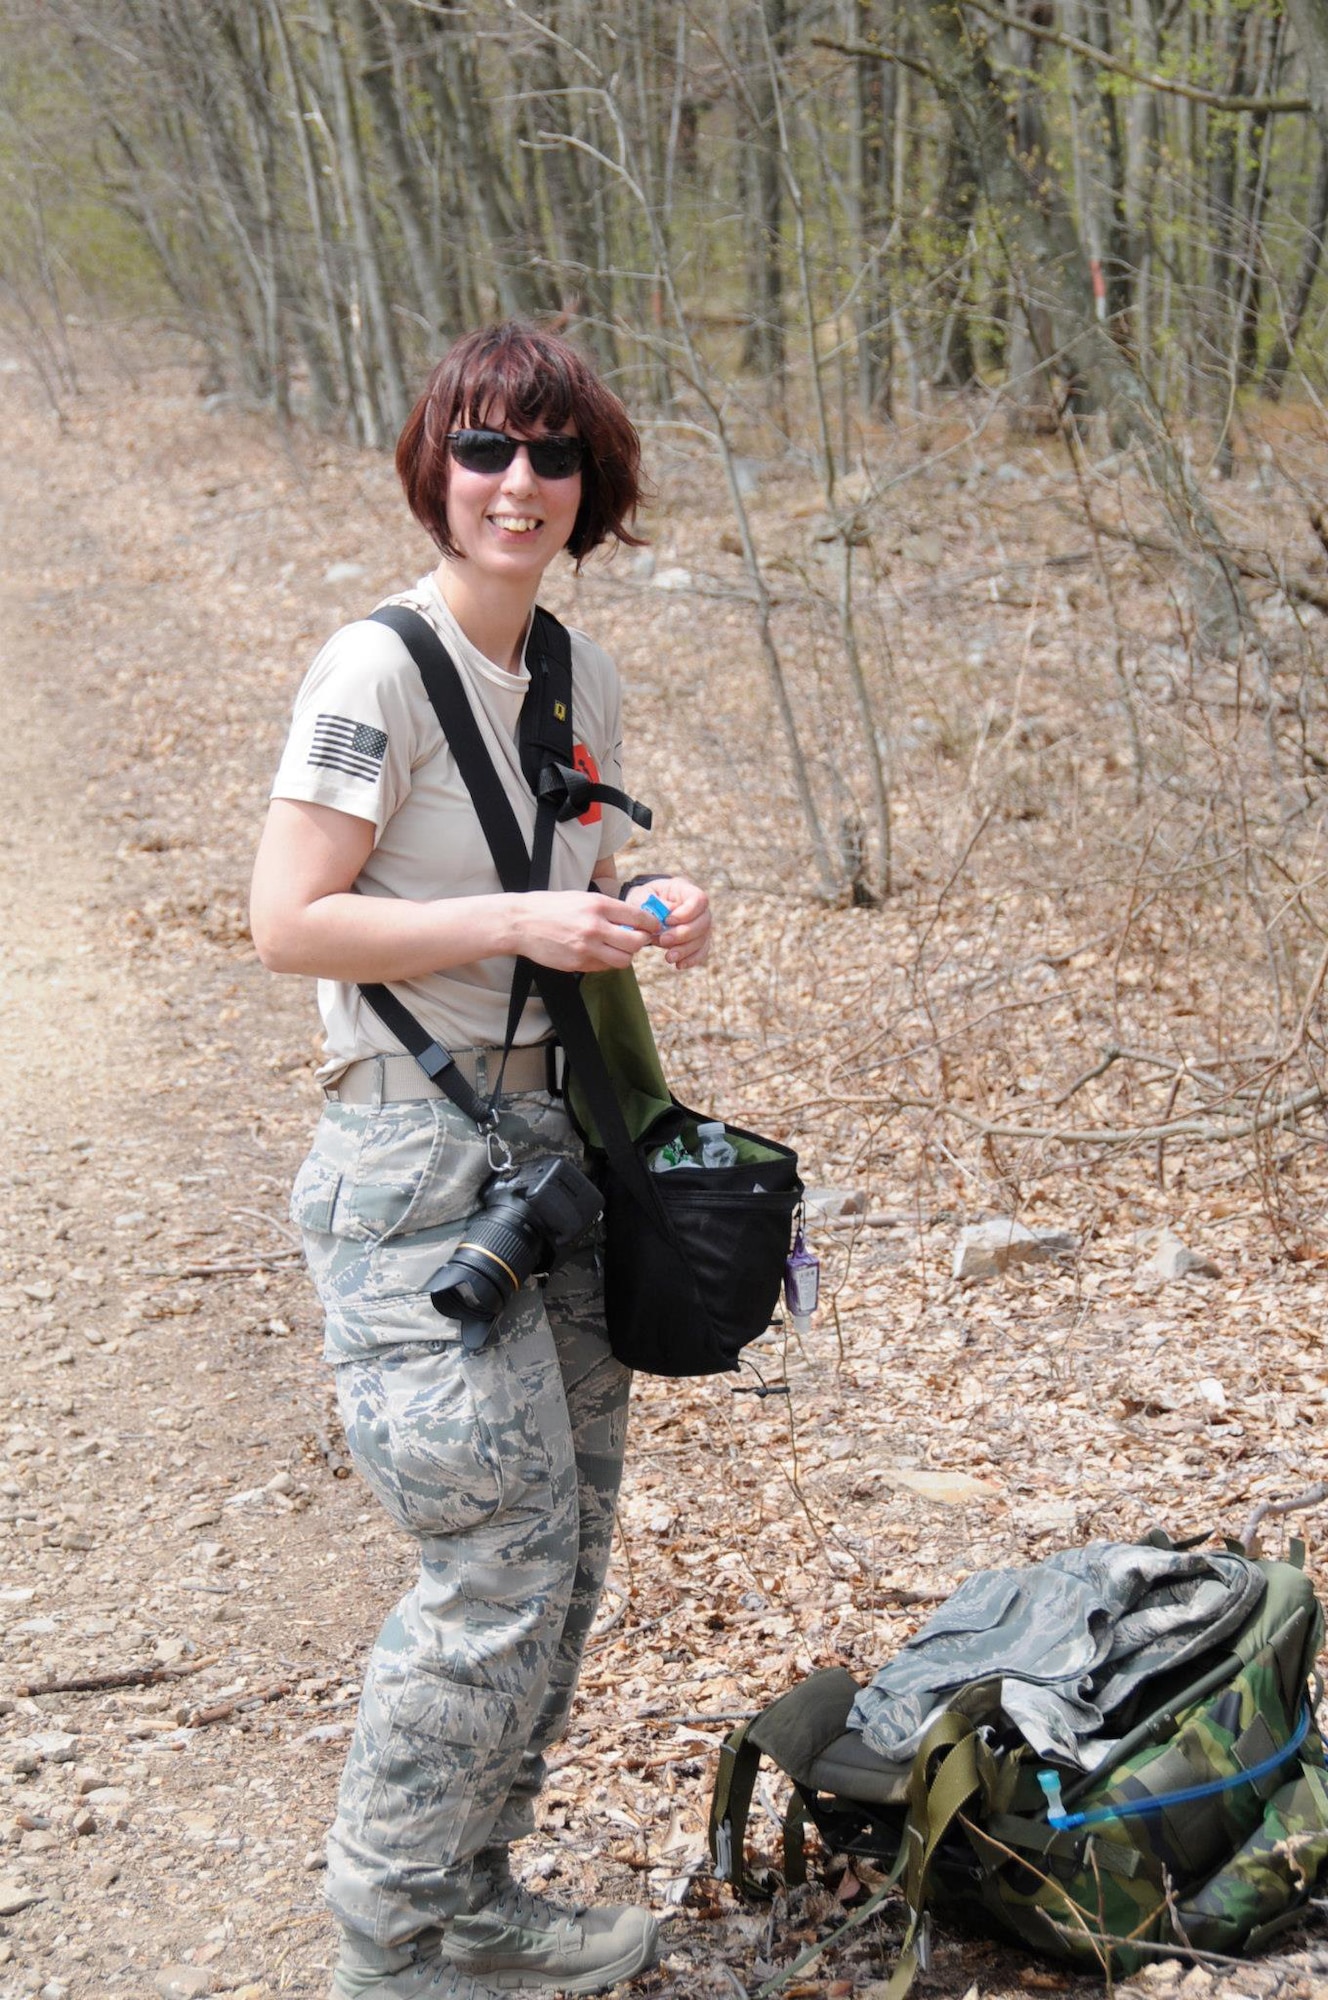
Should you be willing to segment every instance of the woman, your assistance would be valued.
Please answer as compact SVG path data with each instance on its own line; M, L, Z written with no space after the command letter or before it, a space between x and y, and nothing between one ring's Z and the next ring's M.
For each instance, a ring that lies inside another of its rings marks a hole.
M614 859L629 823L615 808L595 805L558 829L547 891L504 895L466 791L404 643L379 622L360 621L333 634L300 691L254 872L251 930L270 970L316 975L328 1055L320 1074L329 1101L292 1198L327 1318L325 1343L355 1464L394 1520L419 1542L420 1578L386 1621L370 1660L328 1850L328 1897L343 1934L332 1994L394 2000L526 1986L595 1992L654 1963L658 1935L649 1913L631 1908L562 1908L521 1889L508 1868L509 1843L530 1831L547 1748L562 1733L608 1560L631 1377L606 1344L596 1245L585 1241L544 1282L526 1281L477 1353L431 1305L426 1282L447 1258L492 1171L485 1140L363 1003L359 983L388 982L483 1096L496 1086L515 957L569 971L621 968L652 947L681 970L706 958L711 923L706 893L682 877L636 879L620 894ZM429 620L456 664L505 790L529 840L535 808L516 747L532 611L546 567L564 548L577 564L605 539L636 545L640 444L623 407L564 340L512 322L459 340L436 368L398 443L397 465L411 509L442 550L436 570L397 599ZM500 1131L516 1160L581 1151L552 1082L550 1023L537 997L526 1004L504 1075ZM577 762L620 785L620 702L616 670L603 650L571 634ZM666 926L639 906L653 892L670 910Z

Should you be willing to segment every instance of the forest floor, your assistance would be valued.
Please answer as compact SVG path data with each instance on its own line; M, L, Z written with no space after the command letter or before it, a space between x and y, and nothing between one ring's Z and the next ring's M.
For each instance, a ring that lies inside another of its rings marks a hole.
M287 1191L317 1112L313 994L257 965L243 920L248 866L298 676L327 632L430 564L385 461L201 398L187 356L146 336L102 352L57 421L20 357L0 371L5 437L0 854L0 1996L322 1995L333 1950L318 1868L367 1645L410 1572L410 1552L344 1465L315 1309L286 1217ZM761 1368L790 1392L758 1400L754 1382L638 1380L618 1549L571 1736L560 1749L525 1872L561 1897L641 1896L666 1920L666 1958L639 1990L693 2000L748 1993L837 1912L836 1875L770 1910L747 1911L707 1878L703 1827L716 1748L729 1725L817 1666L841 1662L866 1678L967 1571L1095 1537L1238 1530L1257 1502L1291 1500L1323 1473L1325 1276L1319 1255L1284 1246L1322 1210L1318 1152L1288 1156L1280 1236L1269 1224L1266 1161L1228 1149L993 1156L994 1140L969 1152L848 1057L917 1011L917 966L947 924L952 962L991 943L1011 850L986 849L956 887L977 839L923 784L960 757L1042 755L1081 607L1055 599L985 597L974 615L945 580L946 537L968 535L941 487L917 486L899 571L935 626L912 650L936 683L946 642L974 686L902 726L901 892L882 908L830 907L808 898L746 606L713 572L727 546L714 476L662 459L659 562L691 570L673 591L623 561L558 583L550 602L617 652L628 690L629 783L663 809L653 848L716 884L718 943L713 970L650 990L680 1095L797 1140L809 1179L849 1195L858 1212L819 1232L833 1308ZM1259 1032L1240 965L1186 957L1192 1005L1101 941L1125 867L1110 856L1074 908L1083 981L1112 973L1118 1017L1135 989L1202 1044L1216 999ZM1013 1208L1077 1237L1077 1254L970 1287L948 1276L960 1226ZM954 1997L1098 1989L1021 1952L943 1935L920 1991ZM1075 989L1058 1042L1049 992L1025 992L951 1092L971 1106L984 1062L1007 1062L1016 1095L1034 1043L1075 1075L1088 986ZM1322 1922L1315 1912L1278 1955L1245 1968L1185 1973L1185 1994L1328 1994ZM785 1991L845 2000L887 1979L901 1930L897 1904ZM1042 817L1013 765L997 820L1013 841L1068 838L1078 793ZM1061 474L1012 447L1005 564L1042 533L1028 494ZM1207 1257L1216 1274L1157 1285L1140 1269L1163 1223ZM811 477L796 471L765 500L771 533L801 534ZM1323 1507L1275 1524L1270 1552L1301 1531L1323 1584ZM778 1841L768 1794L754 1816L754 1847L773 1863ZM1019 684L975 735L971 720L1002 671ZM955 1022L994 1010L939 978ZM101 1687L30 1694L42 1682L101 1679ZM1170 1962L1144 1984L1168 1992L1185 1970Z

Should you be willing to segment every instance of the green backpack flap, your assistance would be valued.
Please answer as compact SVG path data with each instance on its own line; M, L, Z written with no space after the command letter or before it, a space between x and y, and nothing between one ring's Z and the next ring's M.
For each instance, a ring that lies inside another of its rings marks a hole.
M999 1680L972 1683L935 1717L910 1765L890 1765L845 1725L858 1685L842 1668L813 1675L731 1736L722 1751L711 1810L711 1846L717 1874L748 1894L761 1892L742 1859L746 1815L762 1753L780 1766L795 1783L784 1834L786 1879L801 1879L800 1824L810 1818L833 1851L867 1857L890 1872L886 1883L850 1919L862 1922L898 1881L909 1906L909 1930L887 2000L902 2000L919 1965L928 1913L961 1917L1071 1962L1124 1975L1169 1946L1228 1953L1256 1951L1296 1917L1328 1855L1328 1778L1308 1687L1324 1622L1309 1582L1292 1564L1260 1562L1266 1587L1254 1614L1217 1652L1150 1686L1143 1714L1117 1746L1107 1769L1048 1765L999 1721ZM761 1990L769 1992L824 1949L818 1944Z

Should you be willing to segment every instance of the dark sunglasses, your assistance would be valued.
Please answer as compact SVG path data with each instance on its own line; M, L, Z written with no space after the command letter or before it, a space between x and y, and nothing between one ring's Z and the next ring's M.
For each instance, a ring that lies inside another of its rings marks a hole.
M581 468L584 452L583 440L573 436L555 435L531 439L511 437L501 431L485 428L468 428L450 432L447 439L453 458L466 470L481 474L495 474L505 471L512 463L519 447L525 445L533 473L540 479L560 480L572 477Z

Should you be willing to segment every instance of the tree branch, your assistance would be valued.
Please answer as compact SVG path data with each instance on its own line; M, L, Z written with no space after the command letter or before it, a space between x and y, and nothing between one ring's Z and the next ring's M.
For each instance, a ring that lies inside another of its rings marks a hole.
M1240 1533L1239 1540L1247 1556L1252 1556L1258 1553L1258 1528L1264 1520L1271 1517L1281 1517L1293 1512L1307 1510L1328 1500L1328 1482L1321 1483L1288 1500L1279 1502L1269 1501L1259 1503L1252 1511Z
M1235 112L1309 114L1313 108L1308 98L1267 98L1229 95L1180 80L1140 70L1090 43L1068 33L1011 15L983 0L964 0L964 4L999 24L1062 47L1092 63L1152 89L1179 96L1217 110ZM865 46L857 52L866 55L874 52Z
M1196 1118L1169 1120L1157 1125L1118 1129L1026 1126L988 1121L958 1105L923 1099L893 1099L902 1108L915 1108L953 1117L985 1137L1020 1140L1115 1146L1156 1143L1162 1140L1189 1139L1205 1143L1229 1141L1262 1133L1324 1103L1328 1096L1325 1086L1313 1086L1273 1107L1238 1122L1218 1123Z
M15 1695L26 1698L55 1693L99 1692L125 1687L153 1685L191 1676L215 1664L222 1656L215 1654L185 1663L168 1665L156 1664L97 1672L68 1678L55 1678L15 1686Z
M864 57L904 67L939 87L942 81L934 69L914 57L893 49L873 44L845 42L830 37L813 35L810 39L811 45L850 57Z

